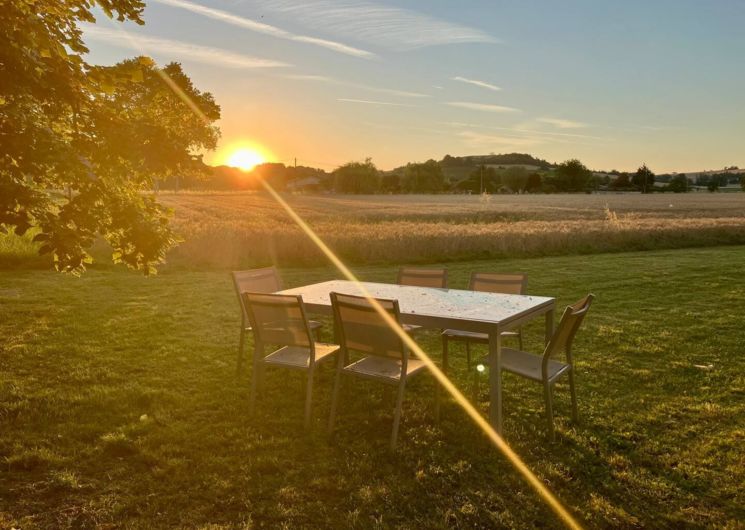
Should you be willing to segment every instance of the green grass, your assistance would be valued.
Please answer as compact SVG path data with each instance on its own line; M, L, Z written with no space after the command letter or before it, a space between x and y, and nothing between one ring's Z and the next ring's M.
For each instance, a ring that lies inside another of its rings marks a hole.
M111 267L96 267L79 279L44 271L0 271L0 528L214 528L287 527L430 528L557 527L561 524L452 402L445 406L439 426L431 420L432 383L427 376L409 386L397 452L388 451L393 396L374 384L361 384L342 404L335 439L325 436L332 373L328 366L321 371L311 432L302 431L302 399L299 375L272 371L256 417L247 416L248 376L235 377L238 309L227 272L171 270L149 279ZM563 305L592 290L598 297L576 344L581 424L569 422L568 388L561 386L556 391L558 436L556 444L546 443L540 386L506 375L505 438L579 519L591 527L740 527L745 519L745 277L742 273L745 247L717 248L448 264L452 286L465 286L469 270L527 271L530 293L558 296ZM330 268L282 270L289 286L339 277ZM357 268L363 279L394 281L393 266ZM455 381L471 394L463 356L455 357ZM540 348L542 322L525 329L530 349ZM438 357L439 340L430 333L422 343ZM485 413L488 396L480 394L479 405Z

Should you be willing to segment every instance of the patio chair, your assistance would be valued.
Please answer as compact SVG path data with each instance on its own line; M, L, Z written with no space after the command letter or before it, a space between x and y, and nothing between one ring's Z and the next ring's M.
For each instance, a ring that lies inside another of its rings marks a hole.
M501 364L502 370L516 374L526 378L543 384L547 418L550 440L553 441L555 436L554 432L552 388L556 381L565 374L568 376L571 396L572 412L572 419L576 422L578 418L576 393L574 377L574 366L571 347L574 338L586 315L595 296L590 294L577 302L567 307L553 335L546 346L542 355L506 348L502 348ZM565 352L566 362L555 360L556 355ZM488 355L482 362L488 365Z
M509 274L499 273L473 272L470 277L469 290L493 293L524 295L527 289L527 275L522 273L513 273ZM450 329L442 332L443 354L443 367L447 369L449 341L456 341L465 342L468 369L471 369L471 358L470 343L489 344L488 334ZM502 333L502 337L518 337L519 349L523 350L523 340L522 327L515 331L506 331Z
M330 358L339 351L339 345L316 342L313 338L310 325L301 296L243 292L242 297L248 318L254 334L254 347L253 368L250 393L250 411L254 410L258 388L262 382L264 369L268 366L281 367L307 372L304 424L306 428L310 425L313 379L316 365ZM269 345L281 346L276 350L265 356L265 348Z
M241 310L241 322L239 344L236 369L239 373L242 369L245 355L245 338L246 332L251 332L251 327L246 312L241 294L244 292L263 293L273 293L282 290L282 282L276 267L272 266L263 268L231 272L234 286L239 302ZM322 326L321 322L310 321L311 328L316 334L317 339L319 330Z
M399 269L397 283L400 285L437 288L447 288L447 269L427 269L404 267Z
M426 269L406 267L401 267L398 272L397 284L402 285L419 287L440 288L447 288L447 269ZM424 328L418 325L404 324L403 327L407 332L411 333L419 331Z
M331 293L331 300L334 313L337 334L344 355L339 355L333 391L329 424L329 432L333 432L342 376L355 376L398 386L390 446L393 450L396 444L406 382L411 377L425 370L424 361L410 357L409 352L401 339L376 310L371 301L364 297ZM398 301L377 299L377 302L398 325L400 321ZM365 357L346 365L350 350L360 353Z

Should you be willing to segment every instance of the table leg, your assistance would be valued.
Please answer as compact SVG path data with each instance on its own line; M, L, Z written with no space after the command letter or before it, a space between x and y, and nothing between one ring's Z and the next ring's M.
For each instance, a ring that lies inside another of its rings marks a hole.
M490 395L489 420L493 428L501 435L502 431L502 388L501 367L502 363L501 356L501 333L498 328L489 333L489 373Z
M545 337L545 345L547 345L553 336L554 330L554 322L555 308L552 306L550 310L546 314L546 321L545 326L546 324Z

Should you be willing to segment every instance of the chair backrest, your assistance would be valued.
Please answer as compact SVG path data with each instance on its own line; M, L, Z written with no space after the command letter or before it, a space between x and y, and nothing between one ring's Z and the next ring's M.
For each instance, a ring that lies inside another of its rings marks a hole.
M549 359L562 351L566 353L568 361L572 365L571 348L572 342L588 311L594 298L594 294L589 294L566 308L558 325L553 335L545 349L543 359L543 364L544 370L547 365Z
M330 294L338 337L341 345L344 349L357 351L364 354L390 358L398 358L405 361L408 357L408 352L399 336L379 313L368 298L332 292ZM400 325L400 312L397 300L376 299L377 303L389 314L396 323Z
M238 297L242 312L243 323L246 324L247 320L246 310L241 293L247 292L258 293L271 293L282 290L282 282L276 267L271 266L263 268L239 271L233 271L232 276L235 290Z
M397 283L400 285L437 288L447 288L447 269L431 269L411 268L405 267L399 269Z
M262 346L267 344L276 345L299 346L313 348L310 329L304 305L301 296L243 292L242 297L249 321L253 330L255 339Z
M472 272L470 279L469 288L475 291L506 294L511 294L522 295L526 293L527 287L527 275L523 273L502 273Z

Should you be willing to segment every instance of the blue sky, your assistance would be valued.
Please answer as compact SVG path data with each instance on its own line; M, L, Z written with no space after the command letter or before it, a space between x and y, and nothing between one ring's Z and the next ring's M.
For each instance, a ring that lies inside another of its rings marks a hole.
M95 28L85 27L92 63L107 64L144 52L161 62L180 61L199 89L212 92L222 107L222 140L217 152L206 158L218 163L241 142L263 146L275 160L329 168L370 156L381 169L442 156L524 151L555 162L577 157L592 168L631 170L645 162L656 172L704 170L745 163L745 1L534 1L186 0L147 0L144 26L110 22L101 16Z

